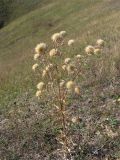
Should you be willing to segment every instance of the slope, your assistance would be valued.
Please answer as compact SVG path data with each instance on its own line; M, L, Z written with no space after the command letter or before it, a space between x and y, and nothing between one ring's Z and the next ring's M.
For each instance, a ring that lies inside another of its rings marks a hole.
M22 7L27 5L27 9L24 9L23 13L24 13L30 9L28 13L21 15L21 8L16 8L16 12L12 13L14 18L17 11L20 12L19 17L7 25L7 26L0 30L0 92L0 99L1 105L6 104L16 97L17 95L21 95L24 91L29 91L31 88L34 92L33 85L33 75L31 71L32 60L32 56L34 52L33 48L38 42L43 41L49 41L49 37L55 32L62 30L66 30L69 34L77 40L78 50L84 49L85 45L90 43L91 44L98 38L102 38L106 40L109 45L110 49L110 53L115 51L117 55L119 48L119 43L120 21L117 20L120 14L120 4L119 0L113 1L115 0L94 0L96 1L88 0L70 0L70 2L66 2L66 0L55 0L47 1L41 6L42 1L35 1L39 7L35 8L32 0L28 2L26 0L25 3ZM33 4L33 10L30 8ZM111 46L114 46L113 49Z

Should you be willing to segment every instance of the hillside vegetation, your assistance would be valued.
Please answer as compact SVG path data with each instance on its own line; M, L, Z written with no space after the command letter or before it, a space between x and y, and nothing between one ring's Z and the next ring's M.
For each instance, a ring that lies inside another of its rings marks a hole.
M100 38L105 40L106 45L105 54L101 55L101 59L93 58L86 67L87 71L85 74L84 81L81 82L81 87L83 98L80 102L80 113L83 119L83 123L79 126L83 129L81 134L87 133L88 129L84 124L84 120L93 127L89 129L90 133L89 136L93 136L97 129L102 128L100 123L110 124L115 132L119 131L119 102L117 101L120 97L120 91L119 87L120 83L120 23L119 19L120 15L120 0L39 0L23 0L19 1L13 0L1 0L4 1L4 7L0 7L4 10L5 14L0 13L0 17L5 21L5 25L0 30L0 106L1 120L10 118L12 126L12 129L4 128L1 133L2 139L1 143L2 145L2 157L13 160L33 159L38 160L34 157L40 152L40 159L45 158L46 153L50 154L57 147L52 146L54 140L52 125L49 119L38 117L39 123L36 122L35 114L38 108L39 113L45 113L47 110L43 110L43 106L39 108L41 104L34 99L36 81L30 67L34 64L33 60L34 48L38 42L46 42L49 44L51 35L56 32L63 30L67 31L68 37L76 40L76 53L84 55L84 48L88 45L92 45ZM86 160L97 159L106 160L106 158L113 160L118 160L120 155L119 150L119 137L115 138L111 137L104 137L101 141L93 143L91 139L87 139L81 146L81 151L77 153L81 156L80 160L84 159ZM19 118L20 114L16 112L21 108L25 113ZM35 147L39 138L44 147L41 146ZM65 52L68 57L73 53L66 49ZM24 117L25 125L22 120L20 127L18 121ZM51 136L53 141L49 141L49 136ZM52 135L48 134L52 129ZM14 114L10 111L14 109ZM41 124L43 120L45 124ZM14 133L15 137L11 137ZM29 112L28 107L31 107ZM97 118L98 123L95 122ZM28 136L29 131L30 135Z
M48 40L48 36L57 31L64 29L71 35L76 38L79 43L79 47L84 49L85 44L93 43L94 39L101 37L106 40L108 45L113 44L110 47L110 53L118 52L119 48L119 27L120 23L118 19L120 13L119 8L120 4L119 0L114 1L95 0L94 2L90 0L86 1L87 0L72 0L64 6L65 0L57 1L47 1L46 4L39 8L31 10L30 12L25 15L18 18L10 23L0 31L0 69L1 79L0 77L1 93L2 99L6 97L6 92L8 93L7 95L10 99L14 95L22 93L24 89L28 89L27 84L30 88L31 79L29 78L31 74L30 70L31 66L32 53L34 53L33 49L36 43L41 41ZM32 6L33 2L38 4L38 1L34 0L36 1L31 1L21 4L17 6L17 2L16 5L14 15L15 16L19 15L18 11L20 10L19 7L28 6L25 8ZM39 2L39 5L42 3L43 2Z

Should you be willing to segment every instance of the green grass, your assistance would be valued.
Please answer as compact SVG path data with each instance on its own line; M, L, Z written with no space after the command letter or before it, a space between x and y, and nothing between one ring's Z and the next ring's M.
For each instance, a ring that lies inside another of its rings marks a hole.
M12 21L21 16L23 16L29 12L38 8L40 8L48 2L48 0L27 0L23 1L23 0L22 1L10 0L1 0L0 3L0 8L1 12L0 13L0 17L4 20L5 24L6 25L10 23Z
M34 46L39 42L44 41L48 42L50 39L50 37L54 32L62 30L66 30L70 37L77 38L78 52L83 49L86 44L93 43L98 38L102 38L106 40L108 44L116 45L111 49L111 51L115 49L115 47L118 52L119 44L119 29L120 23L118 20L120 13L118 6L120 4L119 0L117 0L113 3L112 1L96 0L72 0L68 3L64 0L57 1L53 0L49 1L28 0L20 4L14 1L9 10L15 8L13 12L11 12L11 22L7 26L0 30L0 76L1 74L0 81L0 102L7 104L11 100L26 90L33 87L32 83L33 79L32 78L33 76L31 71L30 71L32 63L33 63L32 58L34 51ZM48 25L52 23L52 26Z

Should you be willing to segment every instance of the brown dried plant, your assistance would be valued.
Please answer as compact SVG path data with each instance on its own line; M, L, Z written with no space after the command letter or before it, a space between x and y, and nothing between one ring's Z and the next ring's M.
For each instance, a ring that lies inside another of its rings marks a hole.
M82 67L82 55L78 54L71 57L66 57L65 50L64 52L64 47L66 47L66 45L73 50L75 44L75 40L71 39L67 42L65 41L66 31L60 31L62 32L53 34L51 38L52 42L52 49L49 49L49 48L46 43L41 43L36 46L35 51L34 60L38 62L32 66L32 70L38 75L41 80L37 85L37 89L36 96L39 100L44 100L45 102L49 101L49 106L51 106L51 112L54 118L53 117L54 124L56 124L60 127L58 136L57 134L57 139L60 144L62 144L61 150L64 155L65 160L67 155L71 156L71 151L74 147L74 143L71 136L70 135L70 129L71 123L78 123L79 121L79 116L72 116L69 112L69 101L71 96L77 96L79 101L79 96L81 95L81 91L79 83L79 78L82 73L81 69ZM94 47L90 45L86 47L85 52L89 55L93 55L98 54L101 52L101 48L104 44L104 41L100 39L100 40L97 41L97 45Z

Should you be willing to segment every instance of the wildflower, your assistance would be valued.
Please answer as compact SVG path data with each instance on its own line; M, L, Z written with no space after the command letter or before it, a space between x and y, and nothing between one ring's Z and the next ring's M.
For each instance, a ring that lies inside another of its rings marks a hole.
M38 53L34 55L34 60L37 60L40 56Z
M74 88L75 84L73 81L68 81L66 84L66 88L71 90L72 89Z
M57 33L53 34L51 38L53 42L58 43L62 41L63 39L60 33Z
M57 56L55 55L60 55L60 51L59 53L58 49L52 49L49 53L50 57Z
M82 57L82 56L78 54L77 56L76 54L76 58L79 59Z
M41 82L37 84L37 89L42 90L43 90L45 86L44 82Z
M94 49L94 54L96 54L96 55L102 52L101 51L99 48L95 48L97 49Z
M63 70L66 70L66 67L68 66L64 65L62 67Z
M88 55L90 55L94 53L94 47L90 45L86 47L85 50Z
M67 70L69 73L74 72L75 68L75 66L73 65L68 65L67 68Z
M61 80L60 85L60 87L63 87L65 85L65 81L63 80Z
M66 58L64 61L65 65L66 64L70 63L71 59L70 58Z
M66 35L66 31L62 31L61 30L60 35L64 37Z
M73 46L75 42L76 41L72 39L68 41L68 46Z
M35 49L35 52L38 54L42 54L46 51L47 47L48 46L44 43L41 43L37 45Z
M75 87L75 93L79 95L80 95L80 88L79 87Z
M104 42L105 44L104 40L100 39L98 39L96 43L97 43L98 46L104 46Z
M37 91L36 93L36 97L40 98L39 97L41 96L42 92L41 91Z
M37 69L39 65L37 63L32 66L32 70L35 71L36 69L36 67Z

